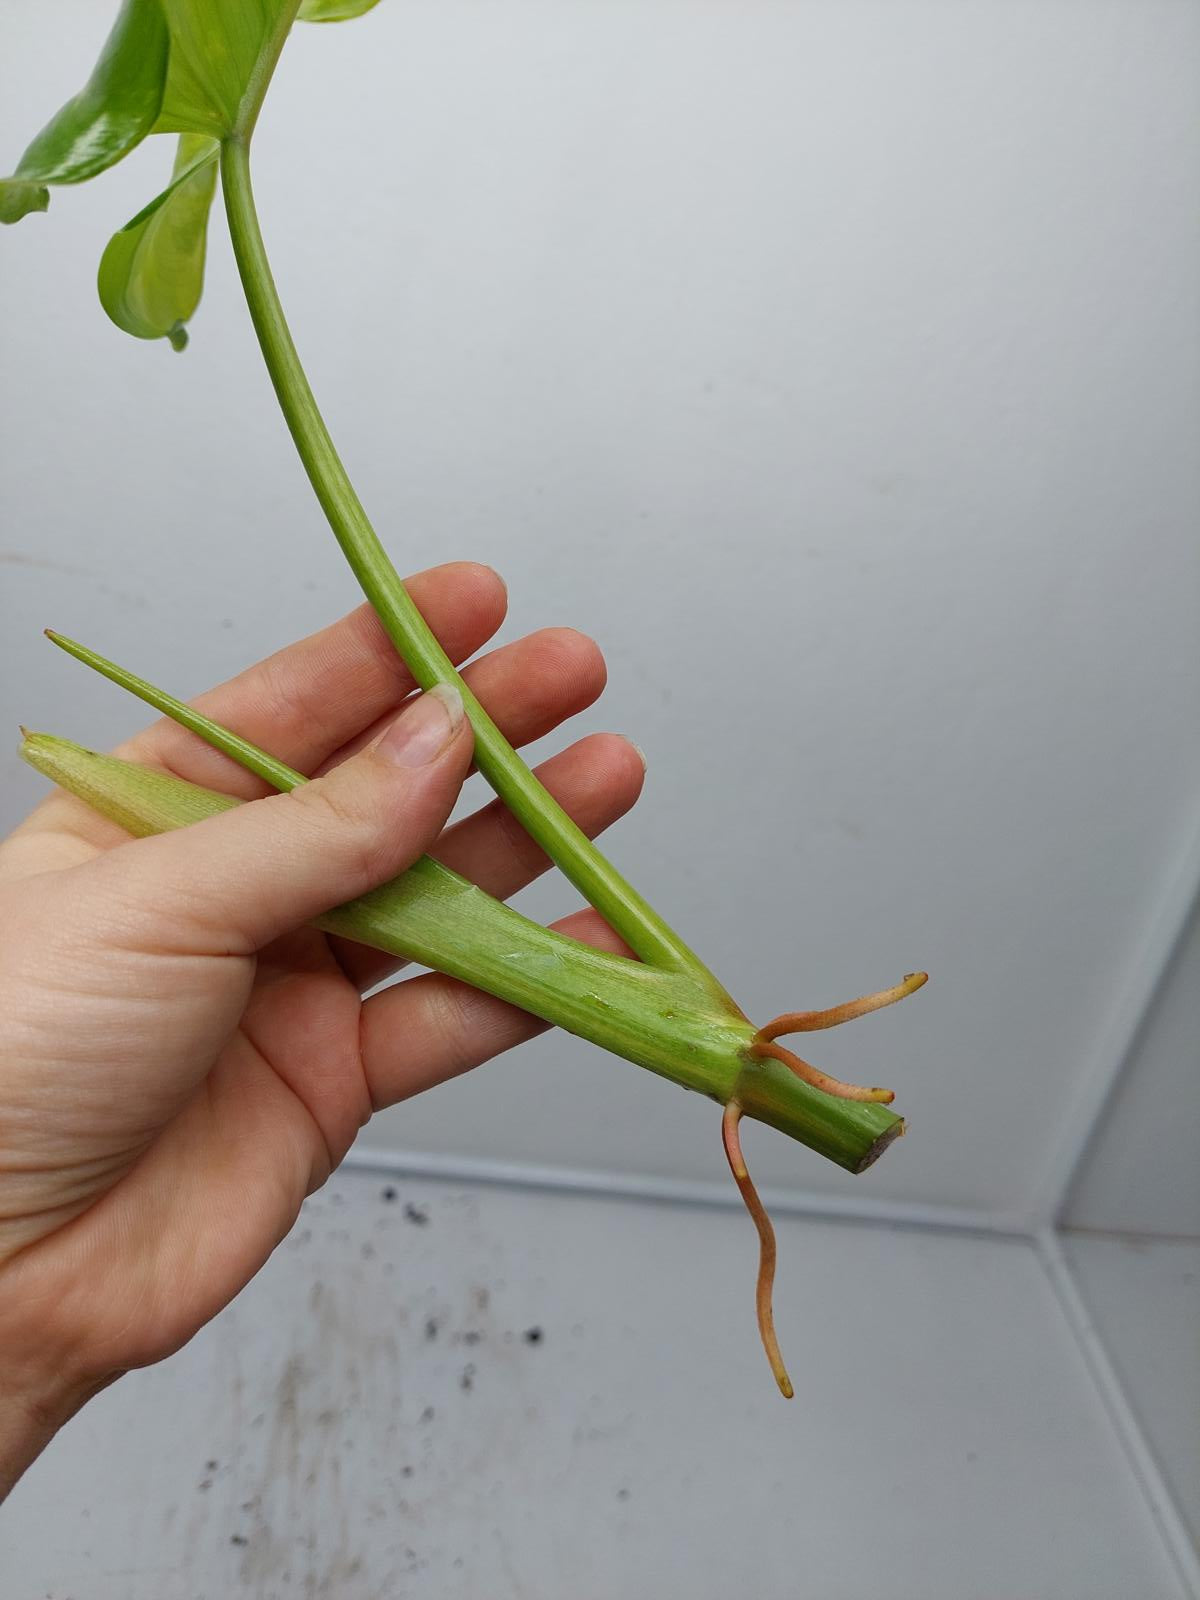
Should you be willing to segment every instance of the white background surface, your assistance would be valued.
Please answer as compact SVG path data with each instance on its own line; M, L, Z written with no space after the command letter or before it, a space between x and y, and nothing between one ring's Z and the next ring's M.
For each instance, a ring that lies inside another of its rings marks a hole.
M639 813L612 836L614 854L757 1016L837 1001L926 966L932 985L904 1008L820 1041L822 1064L897 1087L913 1136L857 1184L774 1135L755 1140L758 1173L771 1183L1017 1213L1055 1158L1080 1076L1106 1041L1106 1002L1169 881L1197 796L1200 572L1196 539L1198 15L1190 5L688 4L469 5L405 0L348 27L301 30L288 49L259 134L258 190L280 286L337 438L402 571L455 555L491 560L513 587L510 632L569 621L598 636L612 664L607 701L579 724L626 729L649 751L651 780ZM117 335L94 302L93 275L103 240L161 185L170 151L155 140L102 180L69 193L3 237L4 717L104 745L141 714L42 643L50 623L187 694L349 607L355 597L276 415L216 222L208 290L185 357ZM711 1109L561 1036L387 1117L368 1136L394 1146L718 1179L721 1161ZM0 144L13 155L91 64L105 8L57 0L6 7ZM2 802L14 819L42 787L10 762ZM539 913L571 903L560 885L530 897Z
M1200 1172L1195 1154L1200 1137L1200 913L1193 911L1174 959L1168 968L1072 1188L1065 1214L1069 1226L1132 1233L1200 1237Z
M912 1136L856 1181L761 1128L746 1132L756 1176L821 1203L950 1208L1021 1223L1056 1192L1160 963L1196 823L1200 608L1196 181L1200 150L1196 8L1171 3L573 3L389 0L356 26L299 32L287 51L255 151L263 224L304 357L352 473L403 571L459 555L493 562L513 590L507 637L548 622L580 625L607 649L611 689L578 726L627 730L650 754L646 800L611 836L614 855L757 1015L840 1000L925 965L934 981L914 1002L820 1041L821 1064L897 1087ZM739 1214L423 1185L434 1225L406 1226L372 1179L346 1176L244 1298L178 1360L102 1396L22 1485L10 1511L5 1594L189 1600L208 1594L374 1596L724 1594L740 1576L756 1596L1172 1597L1181 1592L1097 1389L1026 1242L796 1221L783 1223L779 1321L804 1376L798 1408L777 1405L752 1336L750 1226ZM187 694L348 609L356 599L273 408L216 218L207 293L185 357L118 336L93 300L104 239L162 185L169 151L160 141L0 238L2 716L105 746L141 714L39 640L52 624ZM713 1108L557 1035L377 1121L365 1142L464 1158L724 1182ZM1130 1055L1069 1199L1072 1225L1196 1235L1195 924ZM1086 1304L1185 1517L1200 1527L1193 1247L1070 1237L1065 1246ZM109 9L86 0L9 0L0 23L0 146L11 158L90 67ZM495 1287L473 1390L458 1389L479 1283ZM0 780L1 820L16 820L42 787L12 760ZM548 882L523 903L548 916L571 900ZM537 1350L520 1342L529 1306L549 1335Z
M394 1599L436 1596L440 1600L649 1600L667 1594L715 1600L741 1592L761 1600L1083 1600L1173 1600L1180 1593L1053 1297L1028 1244L789 1219L780 1226L779 1325L799 1389L790 1406L777 1395L752 1333L753 1229L738 1212L403 1182L389 1204L382 1178L345 1173L308 1206L297 1230L243 1297L170 1365L130 1377L99 1398L30 1472L7 1506L9 1594L55 1600ZM406 1222L404 1205L417 1204L426 1224Z
M1107 1238L1072 1232L1064 1236L1063 1247L1087 1307L1109 1348L1118 1377L1128 1393L1174 1490L1178 1505L1200 1548L1200 1240L1161 1239L1133 1236Z

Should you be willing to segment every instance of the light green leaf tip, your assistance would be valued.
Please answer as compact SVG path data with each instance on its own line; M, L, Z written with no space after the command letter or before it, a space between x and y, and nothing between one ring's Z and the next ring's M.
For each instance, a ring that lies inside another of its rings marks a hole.
M105 756L70 741L22 728L21 758L38 771L137 837L202 820L239 804L237 799L182 782L173 775Z
M202 293L208 216L216 185L218 143L205 135L187 134L180 137L171 184L111 239L101 258L97 283L100 300L110 319L123 330L141 339L167 338L175 350L182 350L188 341L184 325L193 315Z
M333 22L353 19L366 13L379 3L379 0L303 0L297 16L299 20L317 23Z
M1 179L0 184L0 223L13 224L31 212L48 210L49 201L48 189L42 185L17 179Z

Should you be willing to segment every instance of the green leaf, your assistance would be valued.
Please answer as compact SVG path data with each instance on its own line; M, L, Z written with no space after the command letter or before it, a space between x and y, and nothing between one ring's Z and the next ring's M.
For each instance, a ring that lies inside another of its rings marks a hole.
M196 132L219 138L249 132L295 13L297 0L159 0L170 30L170 47L166 86L154 132Z
M132 150L152 128L162 104L168 57L168 30L159 0L125 0L86 87L65 104L31 143L17 166L15 178L35 184L81 182L108 168ZM17 215L46 206L26 203Z
M12 178L0 180L0 222L15 222L33 210L45 210L49 200L44 185L85 181L117 162L151 132L199 133L211 138L248 137L299 0L125 0L87 85L57 113L26 150Z
M320 23L348 20L364 14L378 4L380 0L302 0L298 14L299 20Z
M185 325L194 312L202 291L208 215L216 186L218 143L205 135L187 134L180 137L171 184L111 239L102 256L97 278L100 301L112 321L126 332L143 339L168 338L177 351L187 344Z

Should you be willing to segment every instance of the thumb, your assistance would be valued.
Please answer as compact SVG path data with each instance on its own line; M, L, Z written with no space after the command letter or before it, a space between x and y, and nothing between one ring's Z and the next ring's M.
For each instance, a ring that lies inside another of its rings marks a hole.
M172 833L155 836L100 859L116 869L118 856L125 895L161 913L162 945L190 952L250 953L326 911L389 880L414 862L441 832L470 766L473 742L458 689L441 685L417 697L376 741L323 776L290 792L245 804Z

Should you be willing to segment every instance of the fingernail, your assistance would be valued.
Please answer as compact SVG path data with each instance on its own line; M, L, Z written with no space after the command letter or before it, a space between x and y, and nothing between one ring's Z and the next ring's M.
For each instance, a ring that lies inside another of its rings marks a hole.
M456 688L446 685L437 685L423 694L391 725L378 742L377 751L382 757L402 767L415 768L429 764L446 748L463 721L464 713L461 695Z
M626 736L626 740L632 747L640 759L644 771L646 771L648 766L647 756L641 746L634 740Z

